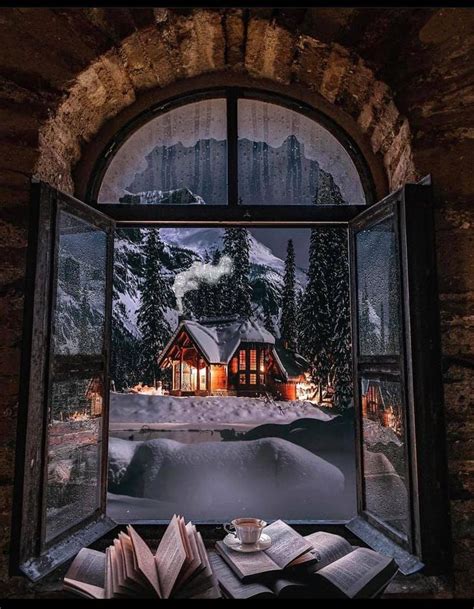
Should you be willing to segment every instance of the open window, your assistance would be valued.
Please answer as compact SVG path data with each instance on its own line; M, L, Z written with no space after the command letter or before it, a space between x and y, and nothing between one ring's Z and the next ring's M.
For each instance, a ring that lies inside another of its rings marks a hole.
M114 525L105 515L108 427L108 379L114 221L86 205L41 183L33 184L32 211L36 216L31 232L29 289L27 306L30 312L29 322L25 328L25 343L31 359L25 362L23 388L27 409L23 414L23 434L24 459L19 478L18 493L21 498L21 529L17 529L21 546L17 551L22 570L34 581L50 571L82 547L105 533Z
M359 215L350 224L354 382L358 453L358 517L347 526L376 549L393 549L403 573L410 573L419 569L421 560L433 569L442 569L448 562L449 523L443 517L448 513L447 498L441 362L434 239L434 214L430 181L426 179L419 184L409 184Z
M88 206L43 184L34 185L33 211L38 217L32 223L29 295L30 324L25 330L22 449L19 477L17 538L22 540L17 562L31 579L39 578L115 525L106 513L110 367L117 382L118 354L130 338L123 333L111 351L112 316L121 315L128 298L112 302L115 239L115 282L136 282L137 236L127 240L132 264L124 266L119 247L126 232L168 230L166 249L153 235L144 241L172 266L185 273L197 259L193 239L202 246L202 231L229 231L227 239L240 239L242 227L261 240L260 255L267 254L264 230L272 234L276 249L291 231L310 231L315 251L327 247L316 231L339 230L338 253L331 260L331 273L342 260L342 276L325 278L332 291L323 302L320 289L307 294L306 301L322 307L337 297L347 309L349 366L341 374L347 391L342 399L331 380L332 368L320 368L321 383L315 389L289 337L273 335L264 325L273 322L271 292L263 290L256 268L253 290L264 304L259 319L231 319L236 298L231 295L225 312L231 314L227 320L211 318L201 294L174 293L180 302L172 316L173 328L148 359L155 390L177 398L232 395L263 396L266 407L276 398L288 402L317 400L322 412L340 399L353 402L355 413L355 462L357 474L357 517L338 518L370 546L394 554L404 572L413 572L426 564L435 569L445 565L447 543L444 442L431 188L428 184L408 185L373 206L367 170L353 145L323 118L317 121L309 109L264 94L230 89L163 104L119 135L102 156L88 191ZM169 286L151 265L149 277L161 295ZM285 519L313 524L331 517L311 517L311 497L307 500L308 515ZM205 311L201 320L180 318L185 306ZM199 262L216 268L220 263L205 252ZM286 430L295 437L306 429L297 422ZM231 513L203 520L220 522L236 515ZM338 282L346 273L347 289ZM437 540L427 531L439 530Z

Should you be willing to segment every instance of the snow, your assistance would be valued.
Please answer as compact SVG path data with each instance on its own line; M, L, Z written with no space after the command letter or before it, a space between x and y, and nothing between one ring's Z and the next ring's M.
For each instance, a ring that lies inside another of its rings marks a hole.
M158 204L167 205L171 204L202 205L206 204L202 197L194 193L188 188L177 188L179 189L163 190L152 190L133 193L126 190L123 191L124 196L131 196L140 200L134 204L144 204L153 205Z
M211 364L227 364L236 350L241 341L245 342L275 344L275 338L254 320L233 320L209 321L200 323L186 319L176 331L163 351L165 353L168 346L172 343L183 327L187 330L198 346Z
M110 417L111 425L125 423L129 424L129 429L133 428L133 424L160 424L164 423L195 424L244 424L248 426L264 422L289 422L302 417L317 419L321 421L330 421L334 416L325 413L311 402L303 401L267 401L263 398L238 397L234 396L188 396L184 397L144 395L140 394L127 394L111 392L110 397Z
M164 228L160 229L160 236L164 243L177 247L191 250L204 259L205 253L211 251L216 248L222 249L222 239L224 235L224 229L214 228L188 228L180 227L178 228ZM270 249L255 238L249 230L250 246L250 262L254 265L267 267L275 272L273 278L281 282L284 272L284 261L280 258L274 255ZM296 271L297 281L300 288L305 286L307 282L306 273L297 267Z
M381 320L374 307L370 301L368 303L368 314L369 320L373 325L375 329L376 336L380 339L381 333Z
M380 443L386 445L392 443L399 447L403 446L403 444L395 432L391 428L382 426L379 422L364 418L363 423L363 432L364 440L367 445L374 445Z
M174 511L194 519L205 520L210 517L227 519L236 515L256 514L264 518L276 518L284 514L286 518L313 518L330 513L334 519L343 506L339 505L344 494L345 480L340 469L302 447L277 437L248 441L184 444L170 440L151 440L143 442L132 442L111 438L109 446L109 463L112 470L121 471L127 449L126 442L131 445L133 453L125 473L118 478L120 482L112 488L115 494L159 502L150 506L153 510L149 517L156 519L169 518Z

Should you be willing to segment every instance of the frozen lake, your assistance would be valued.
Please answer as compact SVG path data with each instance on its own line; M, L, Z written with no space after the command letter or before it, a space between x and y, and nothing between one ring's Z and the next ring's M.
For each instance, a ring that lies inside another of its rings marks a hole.
M269 402L256 398L182 398L128 394L112 394L111 404L108 512L114 519L127 522L134 521L166 520L176 512L185 514L187 518L207 522L228 520L238 515L259 515L267 519L282 518L289 520L347 520L353 517L356 511L353 423L351 416L342 417L329 414L309 402Z

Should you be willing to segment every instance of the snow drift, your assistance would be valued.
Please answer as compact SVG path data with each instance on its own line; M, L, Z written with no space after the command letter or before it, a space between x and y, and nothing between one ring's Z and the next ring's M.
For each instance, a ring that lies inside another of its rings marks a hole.
M145 424L162 423L205 423L211 427L213 423L245 423L251 426L255 423L268 422L289 422L302 417L317 419L323 421L330 421L334 416L325 413L319 408L310 402L296 401L267 401L262 398L206 396L190 396L186 397L160 396L145 394L126 394L111 392L110 397L110 419L113 429L114 423L129 423L132 429L135 423Z
M270 519L279 517L283 514L289 519L337 518L345 486L344 476L338 468L301 447L279 438L269 438L249 441L185 444L165 439L135 442L111 438L109 446L109 490L115 494L156 501L158 510L154 510L148 518L159 519L169 518L176 511L196 520L217 519L228 519L237 515L256 515Z

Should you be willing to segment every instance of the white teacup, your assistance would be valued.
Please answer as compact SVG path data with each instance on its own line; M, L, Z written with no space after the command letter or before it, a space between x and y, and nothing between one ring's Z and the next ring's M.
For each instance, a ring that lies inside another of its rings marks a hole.
M226 532L235 536L243 544L256 544L260 539L263 529L267 524L264 520L256 518L247 518L243 517L232 520L231 523L227 523L223 526Z

